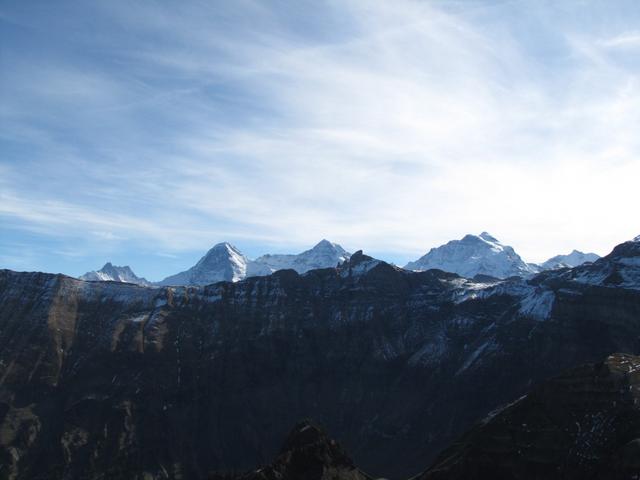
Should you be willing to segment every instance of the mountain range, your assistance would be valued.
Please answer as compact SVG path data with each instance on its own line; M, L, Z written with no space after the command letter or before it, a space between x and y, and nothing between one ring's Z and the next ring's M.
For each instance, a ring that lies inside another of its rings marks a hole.
M637 360L622 357L600 364L613 353L640 354L640 238L616 246L610 254L591 263L502 280L485 276L471 279L437 269L418 272L406 270L357 252L339 266L298 273L288 268L268 275L206 285L148 288L120 282L88 282L61 275L0 270L0 478L204 478L213 472L249 470L264 478L293 478L275 474L300 465L286 463L301 458L335 458L324 478L362 474L400 479L428 472L427 478L462 479L494 454L504 451L504 463L494 462L499 471L488 478L596 478L575 462L590 462L597 468L632 468L638 434L636 410ZM311 445L292 439L292 449L277 451L289 428L305 418L313 418L339 439L358 469L311 431ZM588 362L597 366L561 376ZM578 390L587 396L570 398ZM256 470L260 464L273 470Z
M152 284L144 278L136 276L129 266L115 266L108 262L99 270L88 272L78 278L82 280L91 281L113 281L118 282L131 283L146 286L151 286Z
M248 277L268 275L278 270L291 269L301 274L314 269L335 267L349 259L351 254L338 244L323 239L312 248L299 254L269 254L263 255L254 260L250 260L236 247L226 242L215 245L191 268L152 284L145 279L137 277L129 267L115 267L108 263L100 270L83 274L80 279L94 281L115 281L133 283L145 286L169 286L204 285L222 281L239 281ZM470 278L481 275L502 279L514 276L527 277L544 270L574 267L587 262L594 262L599 256L590 252L586 254L575 250L567 255L558 255L539 265L524 262L512 247L504 245L488 233L484 232L479 235L467 235L459 240L453 240L444 245L432 249L418 260L408 263L404 268L408 270L423 271L435 268Z

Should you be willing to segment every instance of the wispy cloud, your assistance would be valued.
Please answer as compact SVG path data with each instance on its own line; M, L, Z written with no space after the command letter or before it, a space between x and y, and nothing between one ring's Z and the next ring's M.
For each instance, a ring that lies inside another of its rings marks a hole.
M606 39L600 41L599 44L605 47L616 48L636 48L640 47L640 31L633 31L629 32L625 32Z
M249 1L211 6L193 1L179 10L150 1L125 8L113 3L73 10L63 44L54 44L46 62L32 53L13 74L3 74L5 161L0 215L12 219L12 228L36 229L41 235L85 237L126 247L129 243L159 245L171 255L221 241L306 246L325 236L354 248L419 253L433 245L468 232L487 230L516 246L529 260L540 260L572 247L601 251L639 232L633 223L634 179L639 178L640 85L636 67L627 53L638 37L630 26L640 13L633 4L604 26L574 19L578 3L501 2L374 2L351 0L314 4L314 14ZM62 26L17 18L37 35L47 35ZM91 32L81 27L81 17L91 14L101 20Z

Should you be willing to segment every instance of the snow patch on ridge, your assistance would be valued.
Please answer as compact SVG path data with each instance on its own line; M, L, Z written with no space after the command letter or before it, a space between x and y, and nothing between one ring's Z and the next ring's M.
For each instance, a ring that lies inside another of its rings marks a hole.
M519 313L525 316L531 317L540 320L544 320L550 317L555 299L555 295L553 291L546 289L534 289L520 301L520 306Z

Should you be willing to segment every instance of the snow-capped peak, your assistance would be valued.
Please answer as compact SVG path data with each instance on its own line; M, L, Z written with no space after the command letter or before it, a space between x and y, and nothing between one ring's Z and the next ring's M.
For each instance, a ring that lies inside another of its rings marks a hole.
M328 268L335 267L352 256L338 244L324 239L311 248L299 254L268 254L260 257L250 263L248 275L261 275L284 269L291 269L295 270L299 273L304 273L310 270L321 268Z
M408 263L405 268L411 270L426 270L435 268L450 272L456 273L464 277L471 278L479 274L500 278L505 278L513 276L528 276L537 272L537 268L524 262L512 247L501 244L496 238L487 232L483 232L479 235L468 234L459 240L453 240L442 246L432 249L418 260Z
M226 242L215 244L196 264L196 265L185 271L166 278L157 284L161 285L205 285L222 281L238 281L246 277L248 260L236 247Z
M234 246L227 242L223 242L215 245L199 260L195 267L200 267L200 268L212 265L216 265L220 260L229 259L238 264L246 263L246 259L242 253Z
M562 268L572 268L583 264L587 262L593 262L599 259L599 255L592 253L584 253L574 249L572 252L566 255L558 255L551 258L540 265L542 270L552 270Z
M146 279L136 276L129 266L114 266L111 262L107 262L100 270L88 272L78 278L88 281L111 281L137 284L147 286L151 284Z

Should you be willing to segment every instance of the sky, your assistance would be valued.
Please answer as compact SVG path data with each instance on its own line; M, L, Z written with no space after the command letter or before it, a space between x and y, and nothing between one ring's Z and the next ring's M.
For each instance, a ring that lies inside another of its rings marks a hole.
M228 240L251 258L267 252L300 252L324 238L402 265L450 239L487 230L532 263L575 249L606 254L617 244L640 234L640 2L630 1L393 0L267 1L36 1L5 0L0 3L0 268L82 274L107 262L130 265L136 273L154 281L190 267L211 245Z

